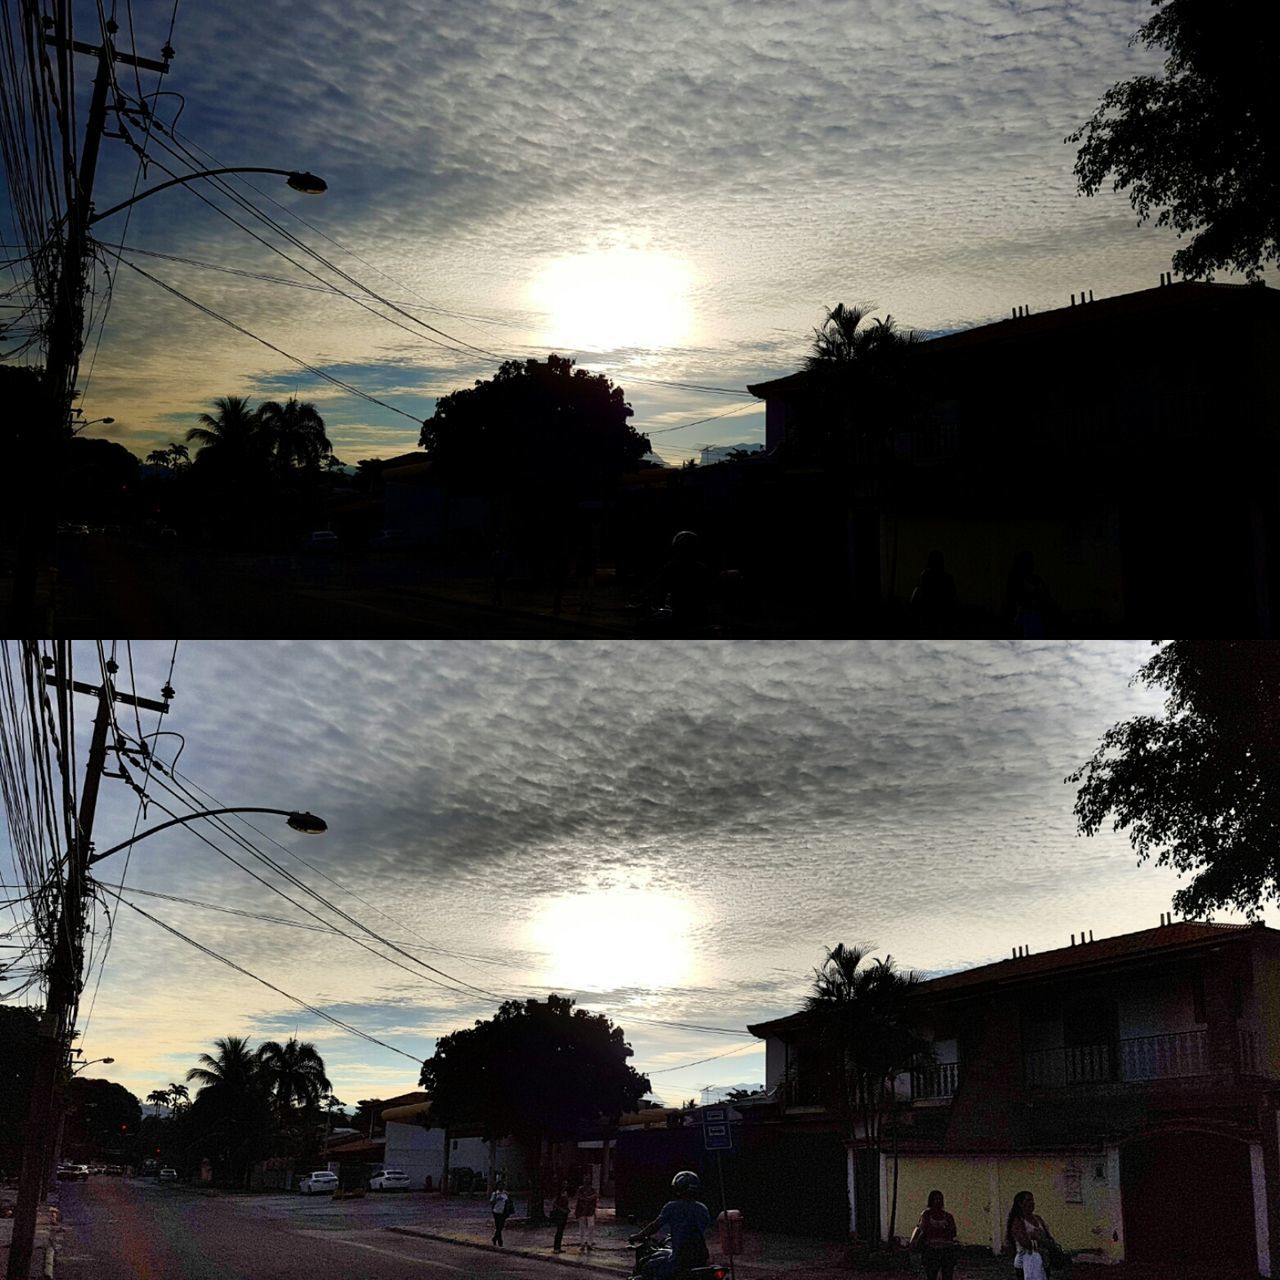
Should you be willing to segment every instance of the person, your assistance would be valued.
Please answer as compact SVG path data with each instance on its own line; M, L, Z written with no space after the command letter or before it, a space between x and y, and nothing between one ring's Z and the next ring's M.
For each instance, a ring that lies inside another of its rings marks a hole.
M1048 634L1048 622L1054 611L1054 604L1045 580L1035 570L1034 558L1029 551L1022 550L1015 555L1006 585L1006 612L1011 619L1014 637L1039 640Z
M953 1216L945 1210L943 1193L938 1189L928 1192L927 1206L920 1216L913 1237L920 1242L926 1280L937 1280L940 1273L943 1280L952 1280L956 1259L956 1224Z
M1022 1191L1016 1195L1007 1220L1006 1239L1015 1246L1014 1266L1023 1273L1023 1280L1045 1280L1047 1273L1047 1254L1042 1248L1050 1234L1046 1222L1035 1213L1035 1200L1031 1191Z
M909 600L911 612L917 620L919 629L926 635L948 635L954 626L957 599L954 580L945 567L943 553L936 549L929 552L926 566Z
M670 557L642 594L660 601L659 612L645 622L647 627L682 634L701 634L707 627L710 615L710 600L714 575L702 556L698 534L691 530L682 530L672 538ZM659 618L663 609L669 610L669 615Z
M628 1240L633 1244L664 1229L669 1235L669 1251L663 1250L646 1262L643 1274L647 1280L670 1280L693 1268L706 1265L708 1258L704 1234L711 1224L711 1215L705 1204L696 1199L700 1186L700 1179L695 1172L686 1170L675 1174L671 1184L676 1197L664 1204L657 1217Z
M504 1247L503 1234L503 1228L507 1219L513 1211L512 1201L508 1192L502 1187L498 1186L489 1198L494 1221L494 1234L492 1238L492 1243L497 1246Z
M579 1252L588 1252L594 1250L594 1234L597 1197L590 1181L584 1181L577 1192L575 1207L575 1213L579 1226Z
M570 1189L567 1180L560 1183L560 1189L553 1201L550 1213L550 1217L555 1229L553 1252L562 1252L562 1241L569 1214L569 1199Z

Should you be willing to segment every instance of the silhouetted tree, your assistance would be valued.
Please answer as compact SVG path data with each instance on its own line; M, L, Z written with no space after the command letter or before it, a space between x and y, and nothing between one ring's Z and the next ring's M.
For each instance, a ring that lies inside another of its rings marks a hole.
M424 423L419 442L444 475L536 513L540 520L563 518L574 502L608 496L625 470L634 468L649 450L649 440L626 422L633 412L622 392L603 375L575 369L573 360L553 355L546 360L506 361L493 378L440 398L434 415Z
M120 1084L102 1079L74 1076L67 1084L67 1103L64 1151L74 1158L89 1159L99 1158L126 1145L137 1131L141 1118L141 1105L137 1097Z
M931 1059L931 1046L913 1032L910 1022L910 1001L918 980L913 972L898 972L891 956L864 964L868 956L859 948L839 944L829 950L822 966L815 970L812 991L803 1004L816 1033L818 1079L826 1104L840 1120L849 1143L859 1142L874 1157L868 1163L879 1169L884 1119L895 1110L895 1079ZM892 1237L896 1215L897 1169L897 1137L894 1125L894 1174L889 1232ZM879 1214L873 1217L875 1238L879 1238Z
M283 404L270 400L259 407L258 416L276 464L282 471L297 468L316 471L332 454L323 419L312 404L298 401L296 397L291 397Z
M215 1040L216 1054L201 1053L198 1065L187 1072L186 1079L201 1086L190 1112L196 1154L212 1156L223 1174L228 1171L236 1182L246 1177L252 1163L269 1153L272 1123L268 1081L246 1039L231 1035Z
M225 471L247 472L264 470L271 450L270 436L263 430L262 421L247 399L235 396L215 398L213 414L202 412L198 419L199 425L188 430L186 440L198 446L196 465L205 468L216 466Z
M1143 75L1111 86L1091 119L1064 140L1081 144L1074 169L1081 193L1093 196L1110 176L1114 190L1126 189L1141 223L1157 209L1156 225L1196 234L1172 258L1176 272L1199 279L1218 269L1234 269L1256 279L1264 263L1280 260L1280 103L1275 86L1280 75L1280 6L1247 0L1152 0L1161 10L1138 30L1133 40L1168 51L1163 76Z
M258 1066L282 1114L296 1106L304 1110L316 1110L331 1088L323 1059L313 1044L292 1037L284 1044L274 1041L264 1042L257 1051Z
M145 460L148 464L163 467L168 470L176 472L184 469L190 465L190 455L187 446L172 441L166 448L152 450L147 456Z
M1138 716L1108 728L1092 758L1064 780L1079 787L1074 808L1080 833L1093 836L1110 816L1114 830L1126 830L1139 858L1194 874L1191 882L1173 895L1173 907L1185 917L1200 918L1219 908L1236 908L1256 918L1264 901L1280 899L1280 649L1271 641L1178 641L1167 643L1139 669L1134 680L1167 690L1164 716Z
M915 393L911 379L919 339L913 331L902 331L891 315L870 321L868 309L839 303L828 310L822 324L814 329L811 350L803 362L809 381L804 407L796 432L796 447L808 458L836 468L852 462L859 437L873 442L876 450L912 418Z
M486 1140L514 1135L530 1149L530 1167L535 1171L529 1213L536 1220L542 1218L541 1155L545 1137L573 1135L596 1125L602 1117L615 1117L634 1108L650 1084L625 1061L633 1054L621 1030L605 1017L574 1008L574 1000L551 994L544 1003L534 999L505 1002L493 1018L438 1039L434 1056L424 1063L419 1082L431 1095L433 1117L446 1126L469 1122L479 1125Z

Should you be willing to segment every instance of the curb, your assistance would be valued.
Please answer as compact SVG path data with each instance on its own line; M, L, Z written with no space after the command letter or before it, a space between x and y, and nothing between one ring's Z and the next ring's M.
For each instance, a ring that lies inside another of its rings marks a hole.
M389 1226L386 1230L393 1233L444 1242L512 1256L516 1256L563 1266L590 1270L608 1275L630 1276L630 1267L619 1268L597 1263L565 1258L528 1248L512 1247L502 1247L463 1237L411 1227Z

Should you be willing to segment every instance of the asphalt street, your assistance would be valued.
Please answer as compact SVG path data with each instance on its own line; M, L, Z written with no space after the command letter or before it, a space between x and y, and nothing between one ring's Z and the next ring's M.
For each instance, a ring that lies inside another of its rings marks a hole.
M517 1277L557 1280L566 1272L552 1264L388 1232L389 1225L413 1225L422 1215L408 1195L335 1202L329 1197L308 1198L296 1195L236 1195L145 1180L97 1177L87 1182L61 1185L64 1231L55 1280L314 1280L318 1277L389 1280L451 1280L464 1274L482 1280Z

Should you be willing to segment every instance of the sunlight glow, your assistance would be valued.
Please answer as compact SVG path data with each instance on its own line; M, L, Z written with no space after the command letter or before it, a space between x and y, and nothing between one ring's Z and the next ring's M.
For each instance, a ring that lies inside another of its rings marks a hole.
M622 987L637 987L652 990L681 984L692 975L692 952L688 936L693 919L692 910L669 895L646 889L616 888L545 900L530 927L531 942L548 956L547 984L554 986L604 990Z
M692 323L688 294L693 272L683 260L667 254L635 249L618 248L557 259L547 264L530 288L530 302L547 316L546 345L574 350L611 350L627 347L651 349L676 345L687 340Z

